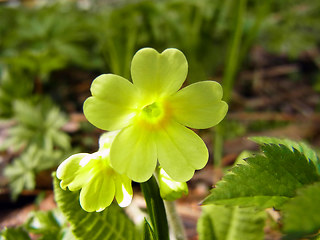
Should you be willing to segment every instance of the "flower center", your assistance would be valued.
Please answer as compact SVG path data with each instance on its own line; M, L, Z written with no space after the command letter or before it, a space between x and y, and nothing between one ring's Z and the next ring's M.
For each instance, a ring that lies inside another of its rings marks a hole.
M138 120L143 126L148 128L151 129L158 129L162 127L167 122L170 115L170 112L168 106L169 105L164 102L152 102L154 103L145 106L140 110L140 114L138 116Z
M162 113L162 110L160 105L158 104L160 103L155 102L151 104L146 106L142 109L142 111L145 116L151 120L151 119L155 119L159 118Z

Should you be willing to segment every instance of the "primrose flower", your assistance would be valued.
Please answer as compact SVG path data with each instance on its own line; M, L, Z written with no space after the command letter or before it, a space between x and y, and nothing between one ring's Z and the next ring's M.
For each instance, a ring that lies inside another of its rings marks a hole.
M222 99L222 88L217 82L211 81L198 82L179 90L186 78L188 69L188 63L183 53L176 49L168 49L161 53L151 48L145 48L138 51L133 58L131 66L131 74L133 83L119 76L111 74L104 74L97 77L91 85L92 96L87 99L84 104L84 113L89 122L101 129L110 131L120 130L110 148L110 162L113 168L120 174L125 174L131 179L137 182L147 181L152 175L158 162L168 175L176 181L185 182L193 176L195 170L203 168L208 161L208 151L202 139L188 128L202 129L209 128L219 123L227 113L228 105Z
M158 181L160 193L162 199L172 201L181 198L183 194L187 195L188 193L188 187L186 182L179 182L175 181L165 172L163 168L159 167L157 177L158 175Z
M88 212L98 211L98 212L103 210L110 205L115 197L120 207L128 206L131 202L133 193L131 185L131 180L123 174L118 174L111 168L109 158L110 148L112 141L118 132L110 132L102 135L99 140L99 151L92 154L82 153L73 155L60 164L57 170L57 177L61 180L60 184L61 188L65 190L68 186L69 191L76 191L80 189L80 204L83 209Z

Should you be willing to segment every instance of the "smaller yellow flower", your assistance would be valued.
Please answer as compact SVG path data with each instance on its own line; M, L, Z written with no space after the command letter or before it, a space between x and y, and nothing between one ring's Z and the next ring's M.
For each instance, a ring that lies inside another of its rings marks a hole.
M88 212L92 212L94 211L98 212L103 210L110 205L115 197L120 207L128 206L131 202L133 193L130 179L125 175L116 173L110 165L109 155L112 142L118 132L109 132L102 135L99 140L99 150L93 154L83 153L76 154L71 156L61 163L57 170L57 177L61 180L60 184L61 188L65 190L68 186L69 191L76 191L80 189L80 204L83 209Z

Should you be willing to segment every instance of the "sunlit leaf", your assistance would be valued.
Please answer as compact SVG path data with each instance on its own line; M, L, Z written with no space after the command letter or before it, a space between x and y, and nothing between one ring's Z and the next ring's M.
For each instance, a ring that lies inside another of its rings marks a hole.
M307 160L304 154L297 151L293 151L285 146L272 144L260 146L264 154L248 158L245 163L238 165L231 169L211 192L211 194L205 199L204 204L221 204L247 206L272 207L278 208L289 199L295 196L296 190L306 185L310 184L319 180L320 178L313 163Z
M304 142L296 142L289 139L282 139L271 137L250 137L249 139L261 145L266 144L274 144L287 146L290 150L294 151L294 149L295 149L306 156L305 157L313 162L317 168L319 173L320 173L320 162L316 152Z

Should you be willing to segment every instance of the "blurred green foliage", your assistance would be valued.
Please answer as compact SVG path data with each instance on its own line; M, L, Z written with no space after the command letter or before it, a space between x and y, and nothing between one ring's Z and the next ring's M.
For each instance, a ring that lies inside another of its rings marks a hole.
M28 234L24 228L22 227L18 227L16 228L5 228L5 229L1 231L0 236L0 240L31 240L30 236Z
M35 145L33 145L26 150L18 157L13 160L4 170L4 175L8 178L11 191L12 200L16 200L18 196L24 189L31 190L35 189L36 185L36 178L37 174L44 170L51 169L57 166L66 158L67 158L67 154L64 152L56 150L46 151L48 150L41 149Z
M298 57L302 52L316 49L319 43L320 35L319 15L320 7L320 2L310 0L306 1L300 0L287 0L283 1L273 1L272 10L269 15L269 16L263 24L261 34L259 39L263 45L264 45L270 50L277 53L283 53L288 55L293 58Z
M33 80L29 78L20 72L20 70L14 70L15 66L11 66L11 72L8 68L4 67L1 70L1 64L0 67L0 106L0 118L10 118L13 114L13 104L14 100L22 99L27 98L32 95L33 85Z
M16 152L23 148L27 148L33 145L37 145L40 150L51 151L57 148L64 149L70 149L70 140L68 135L60 129L67 123L67 117L63 114L60 111L49 99L41 99L32 98L37 100L35 101L14 101L14 111L12 119L17 123L8 130L9 135L1 147L6 149L10 147Z
M58 166L71 151L70 138L64 131L60 130L67 121L66 117L48 98L44 99L39 97L34 97L28 101L16 100L13 104L13 117L14 125L8 131L8 136L0 146L0 150L4 150L9 149L16 153L21 153L18 157L13 159L12 163L8 164L4 170L4 174L8 179L12 197L15 200L23 189L27 189L31 190L35 188L36 184L36 175L43 170L49 169Z
M30 236L34 237L36 235L38 240L74 240L76 239L73 235L63 214L57 208L49 211L33 211L30 215L26 222L21 226L17 228L6 228L0 232L0 240L26 240L31 239Z
M24 225L25 229L30 233L35 234L39 236L38 240L74 240L76 239L73 235L63 214L57 208L49 211L36 211L32 212L28 220Z
M169 47L175 47L180 49L185 53L190 64L190 81L198 81L205 77L212 76L221 70L224 65L229 48L230 40L235 27L235 14L237 7L231 0L221 1L201 0L197 1L185 0L177 0L155 1L141 0L125 3L103 4L99 6L93 5L87 9L82 9L73 4L49 4L39 8L9 8L4 6L0 8L0 32L2 37L0 41L0 62L6 66L14 67L13 71L19 71L44 81L48 79L52 71L73 66L103 72L111 72L129 77L127 70L134 52L142 47L151 46L161 51ZM308 50L318 44L320 39L318 21L320 4L313 1L292 0L278 1L272 0L262 3L255 1L248 1L247 8L243 21L243 33L241 49L239 56L240 60L246 60L248 52L254 43L259 43L275 51L287 53L296 56L303 51Z

